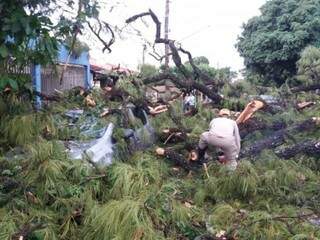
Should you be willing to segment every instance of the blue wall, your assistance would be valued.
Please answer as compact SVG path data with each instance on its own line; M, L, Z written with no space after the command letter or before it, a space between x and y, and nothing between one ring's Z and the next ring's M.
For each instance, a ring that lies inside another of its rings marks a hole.
M74 58L72 55L69 62L70 64L85 65L90 65L89 60L89 53L87 52L83 52L78 58ZM59 62L65 63L68 57L69 51L65 46L61 45L60 45L58 54L57 59L58 63Z
M71 56L68 63L71 64L77 65L81 65L85 67L86 75L85 74L84 84L86 88L88 88L92 87L93 83L92 79L91 78L90 71L89 52L84 52L77 58ZM41 92L41 66L39 65L34 65L32 68L32 73L33 87L36 91ZM59 48L59 50L57 58L57 62L62 63L66 63L68 56L69 52L65 46L61 45ZM36 97L36 107L39 108L41 107L41 99L38 97Z
M85 66L86 70L86 74L85 85L89 89L92 85L93 84L90 77L90 63L89 58L90 60L89 53L90 52L84 52L77 58L76 58L72 56L70 57L69 64L81 65ZM57 61L61 63L65 63L67 60L69 52L65 46L61 45L59 48L58 56L57 57Z

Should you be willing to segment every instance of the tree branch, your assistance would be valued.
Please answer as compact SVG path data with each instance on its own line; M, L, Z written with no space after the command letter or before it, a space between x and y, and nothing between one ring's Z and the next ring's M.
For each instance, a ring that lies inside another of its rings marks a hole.
M185 67L182 63L181 56L180 58L179 51L181 51L189 56L187 57L191 58L190 64L193 64L193 70L197 73L195 74L202 77L207 80L211 79L200 71L195 65L192 60L191 53L179 47L179 50L175 45L175 40L161 38L161 23L158 18L150 8L149 11L139 14L133 16L126 20L127 25L128 24L133 22L140 18L147 16L151 17L156 26L155 43L161 43L169 45L171 52L173 61L185 79L180 79L173 75L167 73L156 76L149 79L145 79L145 83L157 82L161 80L165 80L168 79L172 81L179 87L188 89L193 88L198 90L210 98L214 102L219 102L222 100L221 96L208 89L206 86L198 82L193 81L191 76Z
M87 22L88 26L91 31L104 46L102 52L105 52L107 49L110 54L112 51L110 47L114 44L115 40L115 35L112 29L108 23L104 22L103 21L104 27L105 27L107 31L111 33L111 37L109 41L108 42L103 39L100 34L102 29L102 25L100 21L97 19L99 25L99 29L97 32L94 28L89 22Z
M201 92L205 95L209 97L213 102L218 103L222 101L222 97L218 94L210 89L206 86L202 84L192 80L187 80L181 79L172 74L168 73L162 73L164 74L159 74L155 76L150 77L143 79L143 83L146 84L156 83L157 82L168 79L170 80L180 88L184 88L188 90L195 89Z

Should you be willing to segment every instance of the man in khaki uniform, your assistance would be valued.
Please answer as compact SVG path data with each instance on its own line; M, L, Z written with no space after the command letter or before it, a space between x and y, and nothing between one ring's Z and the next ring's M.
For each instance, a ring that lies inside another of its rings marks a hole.
M202 159L209 145L214 146L220 148L224 153L225 160L226 164L230 170L235 170L237 166L237 162L236 159L240 151L240 137L238 127L236 122L228 118L230 115L230 110L226 109L221 109L219 113L219 117L213 119L210 123L210 127L209 131L207 131L201 134L198 149L199 154L198 159Z

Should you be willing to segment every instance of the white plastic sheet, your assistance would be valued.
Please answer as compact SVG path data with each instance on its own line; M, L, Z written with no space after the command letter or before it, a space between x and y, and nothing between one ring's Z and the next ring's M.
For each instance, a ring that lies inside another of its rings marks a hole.
M114 126L111 122L104 134L101 138L97 139L97 142L91 147L85 151L85 153L93 162L104 165L108 165L111 164L112 160L113 151L112 146L112 135L114 127Z
M81 159L86 157L90 158L90 160L100 165L110 165L112 162L113 151L112 136L114 125L110 123L101 138L96 139L89 142L77 142L73 141L68 143L69 153L70 157L73 159Z

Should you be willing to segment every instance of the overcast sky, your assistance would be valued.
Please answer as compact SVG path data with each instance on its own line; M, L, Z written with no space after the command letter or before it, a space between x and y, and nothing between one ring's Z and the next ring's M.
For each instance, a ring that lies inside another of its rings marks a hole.
M171 0L170 7L170 33L169 38L179 41L185 49L189 50L193 56L206 56L209 60L211 65L215 67L224 67L229 66L234 70L239 70L243 68L243 60L239 55L234 45L241 32L241 28L242 24L252 17L260 14L259 9L267 0ZM100 46L96 44L91 44L91 56L101 61L110 63L128 67L132 69L137 69L137 66L142 63L142 49L146 39L149 42L154 41L154 26L147 16L145 23L140 21L125 27L121 35L122 39L117 35L116 43L112 47L112 54L101 54ZM146 11L150 8L154 11L162 22L164 22L165 4L165 0L108 0L108 5L102 0L100 16L110 23L121 27L125 26L125 19L135 14ZM155 60L147 53L152 49L148 48L146 55L146 63L156 64ZM156 49L159 54L164 54L164 46L161 46ZM116 3L116 7L112 8L110 13L110 2ZM136 29L142 32L142 36L138 36Z

